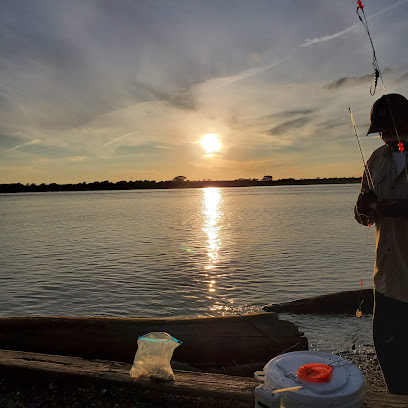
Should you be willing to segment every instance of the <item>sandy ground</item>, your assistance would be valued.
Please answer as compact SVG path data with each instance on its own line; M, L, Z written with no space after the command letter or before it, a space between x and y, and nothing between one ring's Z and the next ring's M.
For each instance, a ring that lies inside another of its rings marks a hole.
M387 392L386 386L374 349L369 349L362 351L345 351L337 353L337 354L350 361L355 365L359 367L365 378L367 383L368 390L383 392Z
M167 394L162 395L148 391L142 392L118 385L80 385L55 382L33 381L22 381L0 378L0 408L113 408L228 408L249 408L247 403L240 403L236 401L221 401L213 398L191 397Z

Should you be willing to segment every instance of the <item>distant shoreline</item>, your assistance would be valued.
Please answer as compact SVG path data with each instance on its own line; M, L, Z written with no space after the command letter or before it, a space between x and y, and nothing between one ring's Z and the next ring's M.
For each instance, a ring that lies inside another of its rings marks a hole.
M340 184L352 184L361 183L361 177L350 177L348 178L327 178L305 179L296 179L290 178L271 181L263 181L255 179L243 179L219 181L206 180L198 181L182 181L178 180L162 181L159 182L146 180L110 182L108 180L101 182L70 184L58 184L54 183L48 184L43 183L39 185L35 184L25 184L18 183L4 184L0 184L0 193L41 192L76 191L122 190L145 189L167 189L221 187L245 187L264 186L309 185Z

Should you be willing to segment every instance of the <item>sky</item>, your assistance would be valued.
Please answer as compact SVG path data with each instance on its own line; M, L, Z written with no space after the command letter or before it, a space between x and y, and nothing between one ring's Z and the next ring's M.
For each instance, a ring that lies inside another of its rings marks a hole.
M2 0L0 10L0 183L69 183L130 180L169 180L181 174L191 180L231 180L241 178L260 178L268 174L274 178L359 177L364 170L348 108L353 110L366 157L384 142L376 135L365 137L371 105L385 92L408 95L408 0L362 0L384 81L385 90L380 80L375 96L369 94L373 80L372 51L368 36L356 13L356 0L78 0ZM212 148L201 141L209 134L219 145Z

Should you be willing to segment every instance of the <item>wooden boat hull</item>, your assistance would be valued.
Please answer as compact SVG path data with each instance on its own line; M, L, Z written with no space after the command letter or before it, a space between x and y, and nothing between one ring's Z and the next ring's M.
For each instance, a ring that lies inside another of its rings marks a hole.
M184 343L174 351L173 360L196 367L203 367L246 364L257 362L266 362L286 349L295 350L303 350L308 348L307 340L293 323L279 319L275 313L262 313L253 315L220 317L181 319L134 319L87 317L16 317L0 318L0 348L4 349L73 356L91 359L102 359L127 362L132 362L136 351L138 337L153 331L165 331Z

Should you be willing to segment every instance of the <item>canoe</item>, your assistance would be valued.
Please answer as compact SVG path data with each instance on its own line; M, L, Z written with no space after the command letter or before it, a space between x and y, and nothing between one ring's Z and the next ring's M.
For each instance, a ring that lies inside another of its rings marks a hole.
M151 332L166 332L184 343L174 351L173 360L194 367L203 369L207 368L249 364L261 362L265 363L275 356L286 350L304 350L308 348L307 340L294 323L279 319L276 313L261 313L251 315L219 317L174 319L140 319L89 317L8 317L0 318L0 348L3 349L81 357L88 359L97 359L128 362L132 362L136 352L138 337Z
M315 297L299 299L294 301L267 305L262 308L268 312L303 314L347 314L354 315L361 303L361 308L364 313L372 314L374 301L373 296L373 289L361 289L363 290L347 291L317 296Z

